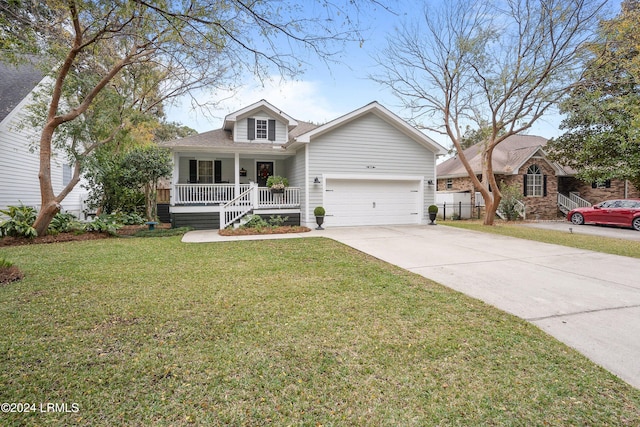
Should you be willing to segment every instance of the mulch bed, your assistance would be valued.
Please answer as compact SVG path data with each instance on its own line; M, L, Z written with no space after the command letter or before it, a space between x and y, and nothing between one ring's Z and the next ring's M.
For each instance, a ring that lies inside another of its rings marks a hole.
M0 238L0 247L7 246L15 246L35 244L41 244L65 242L92 240L108 238L113 237L106 233L89 232L79 233L60 233L56 235L51 235L39 236L32 239L24 238L19 238L7 236ZM148 225L128 225L121 228L116 231L118 236L130 236L141 230L148 230ZM170 228L170 224L159 223L155 229Z
M21 270L15 266L0 268L0 285L2 285L21 280L24 276Z
M268 227L259 229L253 228L224 229L219 230L219 234L223 236L236 236L251 235L274 234L299 233L308 232L312 230L308 227L298 226L282 226L280 227Z

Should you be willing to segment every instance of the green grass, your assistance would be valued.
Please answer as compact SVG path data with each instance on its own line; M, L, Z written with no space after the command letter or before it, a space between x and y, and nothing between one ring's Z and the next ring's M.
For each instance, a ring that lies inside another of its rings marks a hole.
M640 242L631 240L564 232L531 227L527 227L518 222L500 222L493 226L484 226L480 221L447 221L438 224L459 228L508 236L524 239L572 247L617 255L640 258Z
M386 426L466 425L637 425L640 421L640 392L528 323L440 285L367 256L331 240L316 238L183 245L176 236L159 239L114 239L0 249L0 256L11 260L25 272L24 280L0 288L0 402L77 403L78 413L0 413L0 425L80 425L103 426L130 425L321 425Z

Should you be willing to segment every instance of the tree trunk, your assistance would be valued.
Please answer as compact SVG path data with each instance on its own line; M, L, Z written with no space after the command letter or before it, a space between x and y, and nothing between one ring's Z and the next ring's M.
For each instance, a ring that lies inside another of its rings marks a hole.
M485 200L485 216L483 224L490 226L494 225L496 213L500 203L501 195L493 170L492 163L492 155L495 144L490 144L485 150L482 156L483 167L482 172L483 177L481 191Z
M490 201L485 200L485 209L486 207L485 217L483 223L485 225L491 226L494 225L495 215L496 217L496 212L500 202L499 197L490 197Z
M51 150L53 134L55 127L48 123L43 130L40 141L39 161L40 165L38 178L40 183L41 201L41 207L33 225L39 237L45 235L51 221L60 210L60 206L55 197L51 180L51 160L52 150Z

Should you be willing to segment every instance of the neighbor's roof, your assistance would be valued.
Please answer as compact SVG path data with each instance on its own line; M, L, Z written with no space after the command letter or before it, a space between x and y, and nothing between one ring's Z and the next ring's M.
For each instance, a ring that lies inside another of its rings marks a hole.
M43 73L30 63L24 63L17 66L0 61L0 122L2 122L16 107L38 84L43 78Z
M540 136L522 135L514 135L509 137L495 147L493 154L493 169L495 174L516 174L522 165L533 156L539 154L546 157L544 150L548 140ZM451 178L468 176L467 172L458 156L455 156L438 165L437 168L437 178ZM463 151L470 164L474 172L478 174L482 173L482 168L481 149L482 143L479 143ZM560 174L566 174L571 172L554 163L550 162L557 169Z

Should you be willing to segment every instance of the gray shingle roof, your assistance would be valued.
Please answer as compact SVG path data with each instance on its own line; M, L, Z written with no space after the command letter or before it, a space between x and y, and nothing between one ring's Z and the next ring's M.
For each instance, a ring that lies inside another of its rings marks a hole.
M495 174L513 174L527 160L537 152L544 149L547 143L547 139L539 136L523 135L515 135L506 139L495 148L493 155L493 168ZM467 172L458 156L455 156L438 165L437 168L437 174L438 178L449 178L454 177L467 176ZM481 152L481 142L465 150L464 153L469 162L474 172L478 174L482 173Z
M253 151L260 150L273 152L274 144L263 143L241 143L233 142L231 132L221 128L191 136L158 143L162 147L172 148L193 149L211 148L222 149L229 149L233 150L238 149L245 149ZM306 122L298 121L298 125L289 132L289 140L307 132L319 126ZM279 149L279 144L275 144Z
M4 120L7 116L36 86L43 78L43 73L33 65L29 63L22 64L16 67L16 66L0 61L0 122Z

